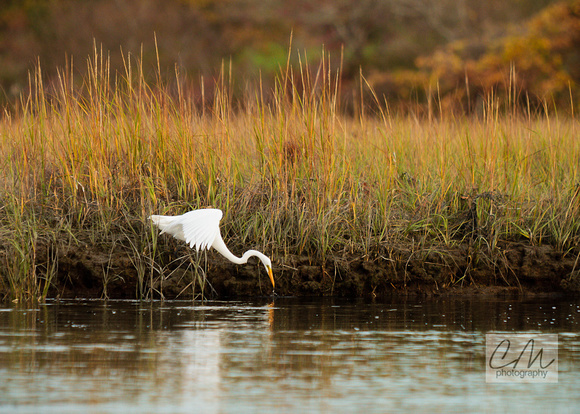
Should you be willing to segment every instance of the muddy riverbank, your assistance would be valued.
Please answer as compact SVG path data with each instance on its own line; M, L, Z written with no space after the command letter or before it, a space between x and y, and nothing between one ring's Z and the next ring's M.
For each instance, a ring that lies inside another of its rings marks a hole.
M385 249L372 257L355 256L327 259L326 263L316 262L305 256L290 255L273 259L277 296L303 296L380 297L395 293L429 295L489 293L494 294L580 294L580 269L576 255L564 254L549 246L531 246L519 243L505 243L494 254L493 259L468 245L461 245L455 248L441 248L423 252L412 251L401 247ZM183 257L161 271L158 267L136 266L134 259L122 251L105 252L97 247L63 248L58 250L56 277L51 280L48 297L129 298L147 297L172 299L179 298L184 299L199 295L203 288L203 295L210 298L228 298L271 295L271 285L261 264L257 261L243 266L231 264L214 251L201 256L198 263L194 254ZM45 246L39 250L37 272L42 273L43 253L50 251ZM196 273L194 263L201 265ZM207 280L203 285L204 272Z

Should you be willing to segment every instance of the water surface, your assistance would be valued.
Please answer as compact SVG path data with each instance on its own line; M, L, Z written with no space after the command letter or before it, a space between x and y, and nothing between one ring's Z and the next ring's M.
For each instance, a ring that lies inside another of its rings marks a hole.
M357 300L280 298L249 301L209 302L57 301L31 307L13 305L0 308L0 413L45 413L140 413L217 412L221 413L284 412L503 412L508 411L580 413L580 305L577 301L552 299L504 300L491 298L467 299L396 299L380 302ZM493 332L537 332L558 334L559 383L555 384L489 384L485 382L485 334Z

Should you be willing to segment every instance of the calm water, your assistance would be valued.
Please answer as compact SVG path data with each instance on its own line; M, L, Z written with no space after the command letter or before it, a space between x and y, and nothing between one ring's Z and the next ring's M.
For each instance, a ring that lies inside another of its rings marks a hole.
M379 413L396 412L580 412L580 304L574 300L416 299L373 302L326 299L279 299L271 301L193 303L189 302L61 301L29 308L20 306L0 307L0 412L37 413L160 413L345 412ZM559 382L555 384L489 384L485 382L485 333L504 331L558 333Z

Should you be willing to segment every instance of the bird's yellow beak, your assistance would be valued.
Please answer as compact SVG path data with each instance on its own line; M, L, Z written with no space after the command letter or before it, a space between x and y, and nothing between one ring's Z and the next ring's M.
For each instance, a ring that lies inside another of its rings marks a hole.
M274 289L275 285L272 269L271 266L268 266L268 275L272 283Z

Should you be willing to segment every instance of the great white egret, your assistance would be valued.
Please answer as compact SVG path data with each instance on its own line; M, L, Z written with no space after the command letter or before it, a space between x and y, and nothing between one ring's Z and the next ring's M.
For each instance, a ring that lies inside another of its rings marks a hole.
M245 264L251 256L256 256L262 261L274 288L275 284L273 276L271 260L264 254L256 250L249 250L244 253L241 258L234 255L226 246L220 234L219 223L224 214L220 209L208 209L195 210L176 216L152 215L148 217L161 230L161 234L166 233L171 235L177 239L182 240L189 244L190 248L196 248L196 250L214 248L226 258L232 262L238 264Z

